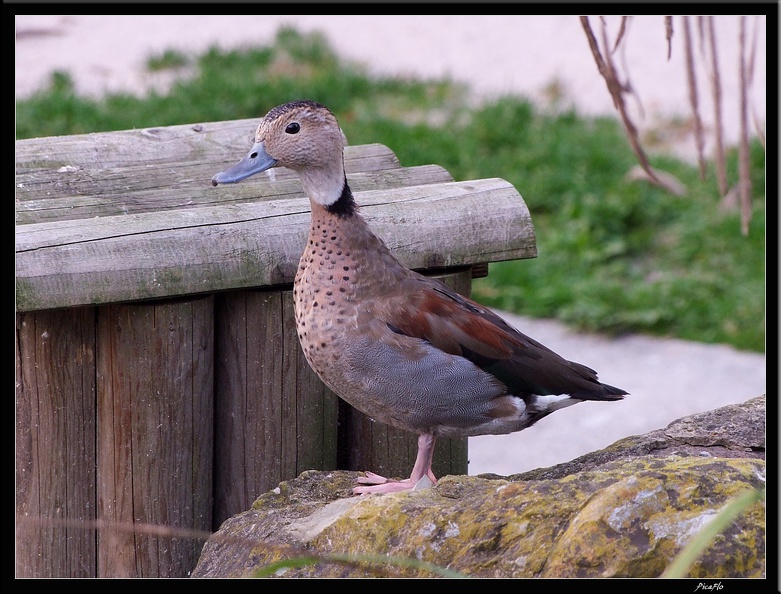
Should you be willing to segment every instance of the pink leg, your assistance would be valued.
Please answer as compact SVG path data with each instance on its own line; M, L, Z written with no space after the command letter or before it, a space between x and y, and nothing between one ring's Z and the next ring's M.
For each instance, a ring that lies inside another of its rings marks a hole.
M357 494L372 493L387 493L413 489L418 482L424 477L428 477L432 484L436 484L436 479L431 468L436 438L430 434L421 434L418 439L418 450L415 464L410 478L397 482L389 482L387 478L370 472L366 472L366 477L359 477L356 482L365 485L373 485L354 487L353 492Z

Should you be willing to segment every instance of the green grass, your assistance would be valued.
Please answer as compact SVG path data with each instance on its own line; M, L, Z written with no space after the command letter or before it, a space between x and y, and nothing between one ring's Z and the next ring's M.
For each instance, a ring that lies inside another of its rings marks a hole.
M637 163L619 123L613 118L585 118L572 111L546 111L519 97L504 97L471 108L467 89L446 80L371 78L359 67L339 59L322 36L281 28L272 46L229 52L213 49L194 59L171 51L148 61L150 71L195 64L196 76L175 83L167 94L149 93L145 98L113 94L99 101L78 97L67 73L54 73L49 89L16 104L17 138L67 134L258 117L275 105L297 98L314 98L334 110L352 144L379 142L391 147L405 166L435 163L447 168L456 180L501 177L515 185L528 205L536 229L538 259L491 264L489 277L475 282L474 297L486 304L529 316L558 318L579 329L612 333L637 332L708 342L727 343L741 349L765 352L765 154L758 142L751 145L753 217L748 237L741 236L739 212L722 212L712 165L705 183L700 180L696 167L669 156L652 157L652 165L676 176L689 189L685 197L675 197L644 182L628 182L624 176ZM734 149L729 156L729 178L734 185L737 178L737 159Z
M189 60L185 54L175 50L166 50L160 55L149 58L147 62L147 70L151 72L182 68L188 65Z

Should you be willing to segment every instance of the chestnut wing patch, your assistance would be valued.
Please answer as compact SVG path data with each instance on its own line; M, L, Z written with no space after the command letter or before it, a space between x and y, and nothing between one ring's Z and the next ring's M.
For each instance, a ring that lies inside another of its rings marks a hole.
M566 394L586 399L603 399L617 396L598 383L596 371L583 365L566 360L536 341L514 329L496 314L473 301L460 295L438 281L421 276L405 295L404 303L396 310L397 314L387 324L393 332L419 338L448 353L464 357L505 384L509 392L516 395L535 394L541 395Z

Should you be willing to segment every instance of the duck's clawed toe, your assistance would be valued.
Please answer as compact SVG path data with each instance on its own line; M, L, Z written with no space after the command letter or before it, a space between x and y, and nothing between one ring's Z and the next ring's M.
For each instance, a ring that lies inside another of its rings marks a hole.
M420 490L433 487L436 483L436 479L432 473L425 474L417 480L410 478L399 481L391 481L386 478L371 472L367 471L364 476L356 478L356 483L362 486L354 487L353 492L355 494L383 493L398 492L408 490Z
M390 482L387 478L369 471L365 471L365 476L358 477L356 480L357 483L364 485L379 485L384 484Z
M402 481L395 482L387 481L387 482L376 484L370 484L370 486L358 486L353 488L353 493L359 495L373 493L386 493L403 491L413 489L414 485L410 479L406 479ZM360 479L355 482L362 482Z

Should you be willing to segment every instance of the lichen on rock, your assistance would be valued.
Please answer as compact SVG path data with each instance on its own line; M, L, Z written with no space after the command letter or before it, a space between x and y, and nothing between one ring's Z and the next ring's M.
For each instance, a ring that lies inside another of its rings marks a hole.
M763 397L730 408L730 427L714 431L714 422L725 417L722 409L698 415L695 423L687 421L686 443L698 443L695 450L678 447L676 421L666 437L663 430L629 439L564 465L507 478L491 476L446 476L428 490L354 497L351 491L357 471L308 471L259 497L248 511L227 520L206 545L192 577L233 577L254 575L258 569L280 560L306 556L313 561L280 569L276 575L292 577L436 576L429 566L410 566L408 559L476 577L658 577L679 551L732 499L746 489L764 488L765 463L756 437L765 430L756 425L765 401ZM691 578L760 577L765 575L765 508L763 500L739 516L708 548L689 570ZM727 449L734 456L710 455L709 448L721 455Z

